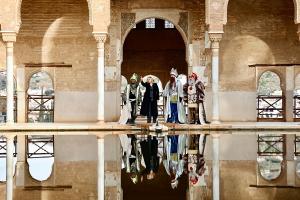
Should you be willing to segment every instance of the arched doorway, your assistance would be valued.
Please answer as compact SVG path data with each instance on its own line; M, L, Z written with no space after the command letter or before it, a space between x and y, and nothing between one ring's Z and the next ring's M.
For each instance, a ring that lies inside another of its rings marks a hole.
M177 68L178 74L186 74L188 70L188 66L186 60L186 46L181 34L171 22L165 20L154 18L150 18L136 24L131 30L124 41L123 50L123 61L121 67L121 74L129 79L132 73L136 73L141 76L146 76L147 74L151 74L159 78L164 86L169 78L169 72L172 67Z
M177 68L178 74L187 74L188 70L188 66L186 60L186 46L181 34L171 22L162 19L152 18L148 18L136 24L131 30L124 41L123 50L123 61L121 67L121 73L128 81L133 73L135 73L146 78L148 74L154 77L159 86L159 89L162 90L169 79L169 74L172 67ZM179 200L186 199L186 194L188 186L187 177L186 175L182 175L179 179L179 184L176 189L172 189L170 183L171 179L166 172L162 163L161 163L156 177L152 180L144 180L135 184L130 180L130 174L127 174L125 168L122 172L122 178L123 200L130 200L141 199L146 200L150 199Z

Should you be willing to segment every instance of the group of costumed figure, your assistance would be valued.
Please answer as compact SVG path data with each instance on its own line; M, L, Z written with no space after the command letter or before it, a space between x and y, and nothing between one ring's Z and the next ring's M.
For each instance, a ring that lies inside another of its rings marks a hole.
M184 174L188 175L190 184L195 186L200 185L205 186L204 175L206 167L205 166L204 154L206 135L183 135L166 135L162 136L152 135L143 136L135 135L120 135L120 137L123 153L123 166L129 174L133 183L137 183L145 179L149 180L154 179L159 170L160 163L162 163L166 172L170 177L170 182L173 189L178 186L179 178ZM183 124L187 123L194 124L207 124L204 106L205 88L204 84L194 72L188 78L187 83L183 85L178 78L178 74L176 69L172 68L170 75L170 79L167 83L163 92L165 103L164 118L166 123L178 123ZM147 123L156 123L158 115L157 101L161 98L159 88L152 77L148 77L145 83L142 77L140 82L137 74L133 74L130 79L130 83L126 86L123 97L124 106L120 120L120 123L125 123L134 124L137 117L138 106L142 101L140 115L147 116ZM142 87L147 88L142 99ZM185 104L187 105L188 118L187 120L186 109Z

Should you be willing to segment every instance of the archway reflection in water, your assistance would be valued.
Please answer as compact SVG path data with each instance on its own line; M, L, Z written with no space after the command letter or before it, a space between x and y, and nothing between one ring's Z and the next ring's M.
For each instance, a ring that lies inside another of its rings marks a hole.
M207 166L205 162L204 154L206 141L206 135L176 135L153 134L149 135L120 135L120 139L122 147L122 186L124 195L124 199L155 199L185 199L187 194L186 193L189 187L198 186L207 187L206 181L208 173Z

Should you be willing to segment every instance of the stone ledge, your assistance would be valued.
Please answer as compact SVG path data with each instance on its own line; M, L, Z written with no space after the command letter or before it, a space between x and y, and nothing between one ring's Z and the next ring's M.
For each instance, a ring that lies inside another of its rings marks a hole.
M99 137L102 137L106 135L131 134L149 134L151 124L138 124L134 126L126 125L121 125L115 122L105 123L98 123L37 123L36 124L30 123L22 123L6 124L0 125L0 134L5 135L77 135L95 135ZM210 134L214 135L221 134L260 134L264 133L275 134L295 134L300 133L300 122L227 122L225 123L217 124L195 125L162 123L169 128L168 129L167 134Z

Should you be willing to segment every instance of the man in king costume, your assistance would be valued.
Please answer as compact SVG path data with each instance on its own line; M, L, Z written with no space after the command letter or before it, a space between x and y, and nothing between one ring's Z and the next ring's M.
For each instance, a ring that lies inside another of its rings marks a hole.
M204 106L205 88L204 84L199 80L197 75L196 73L192 73L189 77L187 82L184 86L183 88L185 96L185 100L188 104L188 109L189 123L192 124L198 124L196 123L202 124L206 124L206 119Z
M185 123L186 121L186 117L185 110L183 104L183 98L184 96L182 83L177 79L178 75L177 70L173 68L172 67L170 74L170 79L166 85L165 87L164 94L163 94L166 100L165 109L165 121L172 123Z
M128 123L134 124L137 117L137 110L138 106L141 101L141 91L140 86L138 80L138 76L135 72L130 79L130 83L126 86L123 96L123 100L128 112L130 113L130 117L127 122Z

